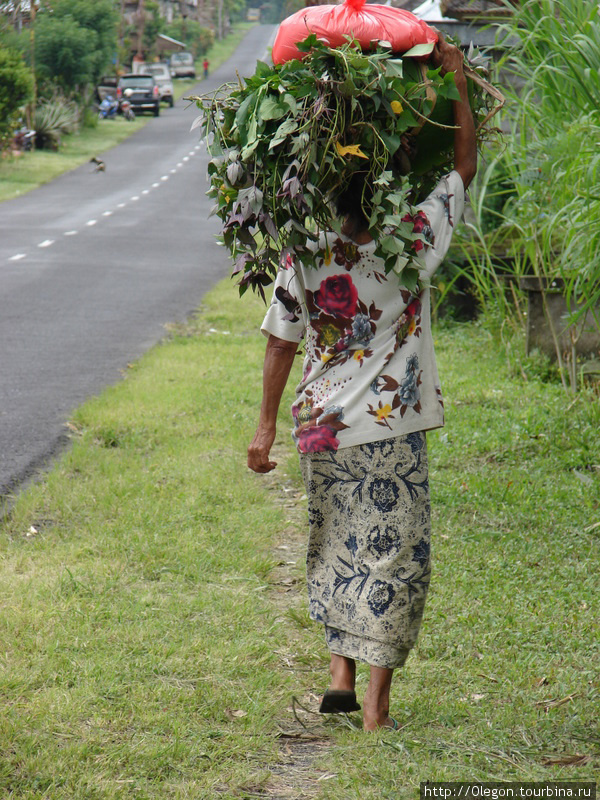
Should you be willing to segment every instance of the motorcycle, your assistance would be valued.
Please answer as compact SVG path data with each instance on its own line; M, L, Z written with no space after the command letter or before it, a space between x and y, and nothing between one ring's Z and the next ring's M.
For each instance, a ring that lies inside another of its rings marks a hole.
M106 95L98 107L98 115L99 119L105 119L116 118L117 115L123 115L127 121L131 121L135 120L135 115L133 111L131 102L125 98L114 99L112 95Z
M112 95L106 95L98 107L98 119L105 119L116 118L117 112L118 114L119 105L118 101L114 99Z
M13 140L13 145L18 151L29 152L34 148L36 131L28 128L25 126L16 131Z
M133 110L131 102L127 98L121 97L118 102L119 106L118 112L124 116L126 120L131 121L135 121L135 114Z

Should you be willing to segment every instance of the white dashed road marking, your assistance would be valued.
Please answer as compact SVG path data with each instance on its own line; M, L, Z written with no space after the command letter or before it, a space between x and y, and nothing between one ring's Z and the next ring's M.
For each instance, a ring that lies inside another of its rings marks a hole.
M194 146L194 150L190 151L188 155L183 157L181 161L177 162L176 168L171 169L169 174L177 174L177 168L181 168L185 162L189 161L191 156L194 156L199 149L201 149L201 144ZM8 261L16 262L26 258L27 253L18 253L8 258ZM37 244L38 248L46 248L51 246L56 241L53 239L47 239ZM159 181L152 183L152 188L157 188L164 182L169 180L169 175L162 175ZM79 230L72 230L64 231L63 236L74 236L78 234ZM99 220L91 219L85 223L88 228L96 225ZM112 216L114 212L113 210L107 210L101 213L104 218ZM122 202L116 205L116 209L122 209L126 207L127 202ZM133 202L140 200L140 195L135 195L129 199ZM145 196L150 193L150 189L143 189L140 194Z

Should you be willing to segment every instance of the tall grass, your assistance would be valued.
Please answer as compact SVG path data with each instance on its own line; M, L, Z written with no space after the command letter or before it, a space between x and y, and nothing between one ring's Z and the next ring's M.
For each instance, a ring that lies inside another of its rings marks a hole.
M597 3L587 0L529 0L516 10L510 22L503 26L500 37L508 51L502 66L511 74L518 89L509 89L508 120L511 131L500 151L493 154L473 193L475 214L464 245L473 273L474 291L486 309L499 312L504 319L523 320L515 287L525 271L540 278L542 283L562 279L576 322L600 304L600 152L600 20ZM506 283L492 256L501 251L511 262L510 275L514 278L511 296L506 296ZM557 359L570 378L564 385L573 385L574 357L566 362L556 339ZM581 327L574 326L573 338Z

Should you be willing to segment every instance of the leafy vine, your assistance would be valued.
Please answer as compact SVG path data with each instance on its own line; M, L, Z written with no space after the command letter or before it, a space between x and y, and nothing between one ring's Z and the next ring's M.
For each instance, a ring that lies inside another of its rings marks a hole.
M234 259L234 269L241 295L250 287L264 295L264 287L272 282L280 264L290 257L310 268L314 256L307 244L318 239L319 230L339 230L340 223L332 206L333 197L348 187L353 175L359 170L375 191L360 200L386 271L401 275L403 285L412 290L417 287L419 267L417 241L423 240L410 220L420 195L427 191L450 164L453 136L451 103L458 95L452 72L444 75L410 56L424 56L420 50L400 57L382 45L364 54L352 40L338 48L330 48L312 35L297 46L307 56L272 67L259 61L254 75L235 85L222 86L214 95L194 98L202 112L193 125L204 127L211 160L209 164L210 195L215 201L214 211L222 221L222 239ZM485 94L471 81L470 90L474 112L481 120L487 111ZM429 143L426 129L435 129L435 147ZM410 162L405 154L412 149Z

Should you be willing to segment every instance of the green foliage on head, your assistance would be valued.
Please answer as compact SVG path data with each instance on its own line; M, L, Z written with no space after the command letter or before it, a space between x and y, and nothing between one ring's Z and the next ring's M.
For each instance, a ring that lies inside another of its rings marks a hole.
M311 267L313 258L306 241L317 240L319 231L340 227L332 202L349 188L354 175L360 172L369 191L362 196L363 212L387 271L396 271L406 286L415 287L418 273L414 243L420 237L402 217L414 213L420 190L430 186L450 166L453 136L451 101L459 96L451 74L442 78L438 69L422 68L409 58L403 60L383 46L364 54L353 40L338 48L331 48L311 36L298 46L307 56L272 67L259 61L254 75L207 98L198 98L212 158L209 168L211 187L209 194L217 201L214 210L223 222L223 240L233 256L242 294L249 286L260 291L272 281L281 260L289 255ZM408 176L397 165L405 135L421 133L428 127L436 134ZM484 105L480 95L473 93L476 112ZM433 117L445 108L446 117L437 123Z

